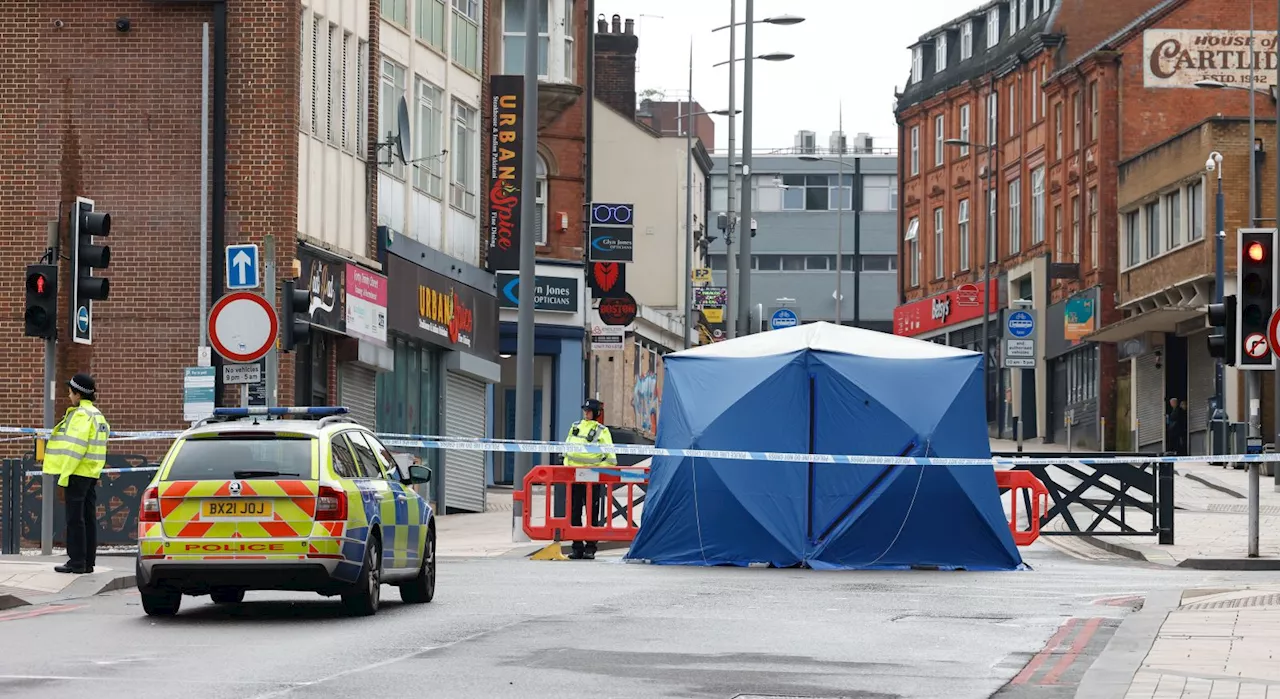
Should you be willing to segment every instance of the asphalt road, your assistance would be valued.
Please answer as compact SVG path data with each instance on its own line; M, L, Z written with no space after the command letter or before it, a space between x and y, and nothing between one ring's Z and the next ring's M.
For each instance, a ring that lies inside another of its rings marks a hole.
M0 697L35 699L91 695L104 699L333 698L411 693L448 699L792 696L815 697L1067 697L1130 608L1131 599L1154 591L1251 580L1250 574L1191 571L1073 559L1042 543L1025 552L1035 570L1011 573L849 572L644 566L603 559L592 562L533 562L520 559L442 559L436 602L425 606L402 606L393 588L384 593L384 609L375 618L346 618L335 602L313 595L251 593L244 604L220 607L203 598L186 598L182 614L170 620L145 618L135 591L112 593L58 607L38 607L0 615ZM1050 638L1062 644L1059 653L1041 654Z

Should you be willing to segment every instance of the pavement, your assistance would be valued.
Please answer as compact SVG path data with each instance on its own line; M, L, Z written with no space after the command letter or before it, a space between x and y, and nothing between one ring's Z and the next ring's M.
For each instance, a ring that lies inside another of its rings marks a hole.
M52 568L66 562L66 556L0 555L0 611L30 605L36 605L85 597L134 586L136 582L133 556L99 556L93 574L77 575L56 573Z

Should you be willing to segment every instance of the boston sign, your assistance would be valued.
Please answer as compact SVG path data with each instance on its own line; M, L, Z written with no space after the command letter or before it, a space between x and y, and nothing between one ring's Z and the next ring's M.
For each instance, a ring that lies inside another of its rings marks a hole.
M894 334L906 336L915 336L959 323L981 318L987 295L979 284L967 284L936 296L905 304L894 309ZM987 292L994 294L998 293L997 281L993 280L988 285Z

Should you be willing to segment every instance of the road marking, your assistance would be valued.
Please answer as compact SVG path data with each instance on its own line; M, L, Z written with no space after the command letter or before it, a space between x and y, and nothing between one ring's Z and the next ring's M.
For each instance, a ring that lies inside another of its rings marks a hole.
M0 622L27 619L54 613L67 612L82 608L86 605L52 605L45 607L41 607L34 609L11 612L0 614Z
M1070 648L1054 668L1042 678L1040 685L1055 685L1060 677L1070 666L1087 646L1103 619L1095 617L1088 620L1082 629L1076 636Z
M1052 652L1056 650L1070 632L1079 622L1079 618L1072 618L1067 620L1049 640L1044 647L1011 682L1011 684L1026 684L1030 679L1048 659Z

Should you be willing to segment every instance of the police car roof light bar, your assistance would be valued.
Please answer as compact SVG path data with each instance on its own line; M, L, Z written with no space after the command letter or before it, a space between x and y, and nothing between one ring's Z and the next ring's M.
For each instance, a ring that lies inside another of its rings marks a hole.
M304 418L322 418L346 414L350 412L348 408L340 406L308 407L263 407L236 408L214 408L213 417L232 418L239 418L259 416L266 416Z

